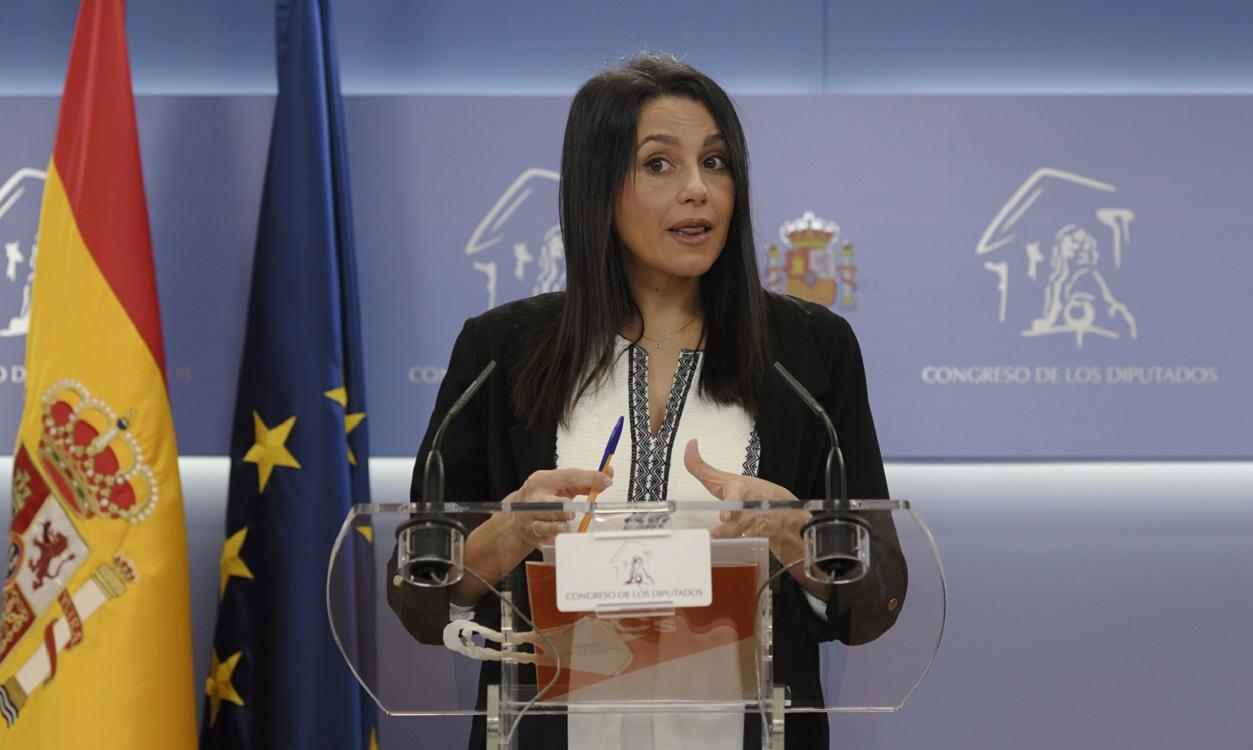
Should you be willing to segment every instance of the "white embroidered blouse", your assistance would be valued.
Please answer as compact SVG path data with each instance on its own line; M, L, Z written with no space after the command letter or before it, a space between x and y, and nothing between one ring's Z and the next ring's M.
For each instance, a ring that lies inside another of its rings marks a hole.
M651 431L648 397L648 355L645 349L619 337L617 359L608 377L594 392L584 393L567 425L558 428L556 439L556 468L597 468L608 437L620 415L626 417L623 434L614 459L615 483L598 497L602 502L679 502L680 510L670 520L674 528L710 527L717 524L717 516L682 512L682 501L711 499L709 492L683 468L683 453L688 440L698 438L703 458L714 467L756 476L760 455L760 442L752 420L741 407L718 405L700 395L698 385L703 352L684 348L680 354L663 421L655 436Z

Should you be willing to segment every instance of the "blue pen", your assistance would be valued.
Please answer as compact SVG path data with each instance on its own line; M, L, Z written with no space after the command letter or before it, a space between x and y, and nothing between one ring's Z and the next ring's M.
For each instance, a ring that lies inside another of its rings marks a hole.
M619 442L624 424L624 417L620 416L616 423L605 448L598 471L604 473L610 464ZM589 511L582 520L578 529L580 533L585 532L588 528L592 519L592 515ZM588 496L589 506L595 502L599 493L598 489L593 488Z

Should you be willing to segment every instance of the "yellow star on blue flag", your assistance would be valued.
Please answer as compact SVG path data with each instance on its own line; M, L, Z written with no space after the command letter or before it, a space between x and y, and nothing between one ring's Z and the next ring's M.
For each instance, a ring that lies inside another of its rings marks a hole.
M220 603L214 635L214 654L231 655L220 664L215 657L206 690L199 750L267 749L279 737L287 747L368 750L377 709L345 662L328 623L325 573L336 537L352 505L370 499L368 427L351 203L329 0L277 0L278 93L275 103L231 436L231 472L219 580ZM373 608L344 614L341 642L363 675L375 672ZM350 549L361 571L374 568L373 544L349 528ZM363 575L347 600L374 601L373 579Z
M348 401L347 388L341 387L326 391L323 395L340 405L345 411L344 425L345 429L345 435L349 436L366 417L365 412L351 413L348 409ZM357 462L353 449L349 444L347 451L349 463L355 466Z
M267 427L260 415L253 411L255 442L243 456L243 461L257 464L258 469L259 491L264 492L273 470L277 466L300 469L300 464L287 448L285 444L296 422L296 416L291 417L272 428Z

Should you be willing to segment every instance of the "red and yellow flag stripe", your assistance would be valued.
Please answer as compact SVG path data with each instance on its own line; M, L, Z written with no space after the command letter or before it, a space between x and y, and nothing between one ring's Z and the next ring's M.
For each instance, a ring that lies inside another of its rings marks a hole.
M14 513L9 574L4 591L5 632L0 647L0 748L60 747L125 748L192 748L196 740L187 556L176 447L165 377L161 327L127 56L122 0L83 0L75 30L56 139L43 198L27 348L26 400L14 456Z

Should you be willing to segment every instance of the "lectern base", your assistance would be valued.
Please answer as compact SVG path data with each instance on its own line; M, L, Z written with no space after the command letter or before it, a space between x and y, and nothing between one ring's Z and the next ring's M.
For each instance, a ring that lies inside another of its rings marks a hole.
M786 695L784 686L774 686L772 693L772 710L770 716L770 736L768 742L763 742L763 750L784 750L785 744L784 726L785 727L784 715Z
M486 735L485 750L516 750L516 737L507 742L511 722L506 717L502 716L499 685L489 684L486 689ZM762 750L785 750L785 724L786 688L782 686L775 686L772 691L769 722L762 738Z

